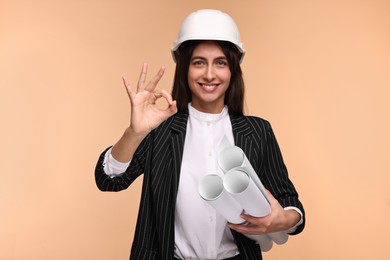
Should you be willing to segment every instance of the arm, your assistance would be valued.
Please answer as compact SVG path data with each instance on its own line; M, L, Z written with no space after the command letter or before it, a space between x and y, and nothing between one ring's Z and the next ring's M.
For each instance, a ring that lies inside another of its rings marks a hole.
M248 234L264 234L282 231L291 231L293 235L302 231L304 226L304 210L294 186L288 176L287 169L285 165L277 142L269 123L265 122L260 132L266 133L262 136L261 145L264 152L260 172L260 177L265 187L269 189L268 194L271 205L271 213L265 217L258 218L243 214L241 217L250 223L247 225L231 225L231 228L241 233ZM303 223L295 227L298 222ZM302 215L298 211L302 213Z
M130 125L116 144L112 147L112 156L120 162L129 162L138 146L149 132L155 128L169 117L177 112L176 101L173 101L171 95L164 91L154 91L157 85L164 73L165 69L162 67L152 80L145 86L145 81L147 73L147 64L144 63L137 86L137 91L134 91L128 83L126 78L123 78L123 82L126 88L131 105L131 114ZM168 103L168 108L164 110L158 108L156 104L157 99L164 97Z
M118 176L109 176L105 170L104 159L106 151L101 154L98 161L95 172L95 179L99 189L105 191L116 191L125 189L143 172L145 154L148 146L147 137L150 132L177 111L176 103L166 91L155 91L157 84L165 72L163 66L152 80L147 85L145 82L147 71L147 64L143 64L136 91L133 90L128 83L126 78L123 78L123 82L126 88L131 105L131 113L130 124L121 137L112 148L111 153L114 159L120 162L127 163L133 161L130 165L125 173L121 174L115 174ZM156 102L160 98L164 98L168 103L168 108L164 110L157 107Z
M258 235L272 233L282 231L288 231L293 228L295 229L296 224L300 222L302 216L295 210L291 209L285 210L273 196L268 190L267 193L270 202L271 208L271 213L264 217L255 217L245 214L239 215L247 222L244 224L229 224L229 227L241 233L245 234L254 235ZM295 232L295 230L292 231Z

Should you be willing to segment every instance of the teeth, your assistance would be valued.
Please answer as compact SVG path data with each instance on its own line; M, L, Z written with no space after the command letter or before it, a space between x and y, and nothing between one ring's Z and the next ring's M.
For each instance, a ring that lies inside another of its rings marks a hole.
M205 89L210 90L214 89L216 86L217 85L208 85L202 84L202 85Z

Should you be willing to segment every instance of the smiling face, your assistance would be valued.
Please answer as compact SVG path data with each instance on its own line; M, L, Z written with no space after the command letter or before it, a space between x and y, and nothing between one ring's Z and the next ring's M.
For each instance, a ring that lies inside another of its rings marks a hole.
M220 46L214 41L206 41L198 44L193 51L189 66L188 75L188 84L192 94L192 106L199 111L207 113L220 113L225 105L224 101L225 93L229 86L231 77L231 73L227 59Z

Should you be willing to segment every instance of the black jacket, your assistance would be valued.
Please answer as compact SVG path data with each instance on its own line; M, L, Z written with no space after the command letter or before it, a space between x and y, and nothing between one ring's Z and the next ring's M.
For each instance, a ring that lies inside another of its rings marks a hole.
M105 174L103 168L104 152L100 155L96 168L95 177L98 188L103 191L118 191L126 189L140 174L144 173L142 192L137 223L130 258L136 260L172 260L174 252L174 213L180 173L188 116L188 112L176 114L165 121L145 138L136 151L130 165L124 174L118 177L112 178ZM255 117L230 115L235 145L241 148L245 153L264 185L274 196L278 200L282 207L293 206L298 208L304 213L303 207L298 198L298 194L289 178L276 140L271 127L268 121ZM232 230L233 235L242 259L254 260L262 258L259 245L245 236ZM299 234L304 229L304 222L294 233Z

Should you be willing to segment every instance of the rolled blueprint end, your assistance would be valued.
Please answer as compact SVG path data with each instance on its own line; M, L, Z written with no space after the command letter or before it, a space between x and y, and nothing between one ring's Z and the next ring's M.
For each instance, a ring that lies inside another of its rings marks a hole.
M245 192L248 188L250 184L251 180L247 174L243 171L235 169L232 170L226 173L223 183L224 186L227 191L232 194L239 194Z
M274 232L276 233L271 233L267 235L275 242L275 243L280 245L286 243L288 241L288 237L289 235L285 232Z
M221 168L225 173L237 167L246 168L242 170L244 170L252 179L257 186L261 191L266 199L269 201L264 187L244 152L240 147L236 146L229 145L229 144L226 138L224 138L220 145L221 146L221 150L218 155L218 163Z
M199 185L199 193L204 200L208 201L212 201L218 199L218 198L222 193L224 189L223 185L223 181L222 178L217 175L206 175L201 181Z
M243 208L224 190L222 178L217 175L206 175L201 181L198 188L199 193L202 198L206 201L221 215L230 223L239 224L244 222L244 218L243 220L239 215L243 212Z
M244 209L245 213L255 217L263 217L269 214L271 209L269 204L267 200L247 173L238 168L230 170L226 173L223 181L223 185L225 189L239 204Z
M244 161L245 157L245 155L243 151L239 147L235 146L231 146L224 148L219 154L218 159L218 163L221 168L224 172L226 172L234 168L242 165Z
M244 235L256 241L260 246L262 252L266 252L270 250L273 246L273 242L269 236L267 235Z

